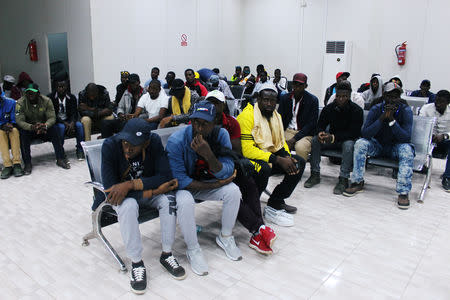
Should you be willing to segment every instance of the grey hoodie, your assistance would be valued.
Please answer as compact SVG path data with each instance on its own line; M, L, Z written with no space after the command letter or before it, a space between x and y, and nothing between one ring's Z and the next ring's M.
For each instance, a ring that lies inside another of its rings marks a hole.
M373 93L372 88L372 82L370 87L370 88L362 93L362 98L363 98L365 103L368 104L370 104L371 103L373 99L378 98L382 96L382 92L383 82L381 76L378 75L374 77L373 78L377 78L379 84L376 93ZM372 81L372 77L371 80Z

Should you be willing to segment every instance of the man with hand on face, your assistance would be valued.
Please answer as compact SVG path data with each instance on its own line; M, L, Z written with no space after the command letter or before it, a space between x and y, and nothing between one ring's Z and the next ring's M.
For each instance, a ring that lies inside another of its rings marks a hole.
M76 137L76 155L78 160L84 160L84 153L80 143L84 140L84 130L82 124L78 120L77 100L75 96L67 91L67 81L61 81L56 84L57 90L47 96L52 100L56 116L56 125L61 141L61 145L64 145L65 136Z
M318 123L318 134L312 139L311 154L311 175L303 186L309 189L320 182L320 170L321 150L326 149L336 149L342 151L342 162L338 182L334 188L333 193L340 195L348 186L348 180L352 168L354 143L360 136L361 129L363 122L363 109L349 99L352 91L348 81L342 81L336 85L335 100L325 107L321 112ZM325 131L329 125L329 132Z
M220 233L216 238L216 243L222 248L229 259L234 260L241 260L242 256L232 234L239 208L241 195L239 188L232 182L236 176L235 166L231 157L220 155L219 151L221 147L232 149L229 133L224 128L215 128L216 111L214 105L207 101L201 101L196 104L190 117L191 124L175 132L169 137L166 149L173 174L179 184L179 190L176 195L177 199L182 199L187 202L196 200L213 201L223 201L222 216L221 221L222 225ZM190 252L187 253L188 261L192 260Z
M349 197L364 191L364 176L366 157L387 157L399 161L398 170L398 175L396 191L399 194L397 204L400 209L408 209L410 204L408 196L412 186L411 180L412 178L414 158L415 154L414 147L411 143L411 137L413 121L413 115L410 107L402 102L401 98L384 98L384 102L373 106L370 110L361 132L362 138L357 140L354 147L353 170L351 177L351 185L342 194ZM401 88L396 83L390 82L385 85L385 89L388 91Z
M293 226L294 222L292 216L288 215L295 213L297 208L289 205L285 203L285 199L289 198L300 180L304 170L305 164L305 160L297 155L292 155L285 140L282 119L279 113L275 111L278 93L276 88L271 83L267 83L261 87L257 97L257 102L254 107L249 103L244 110L237 118L241 128L241 134L242 152L245 157L251 160L255 167L256 174L255 179L260 194L266 189L269 177L273 174L278 173L285 174L284 179L273 191L264 210L266 220L281 226Z
M307 76L302 73L298 73L293 76L292 93L281 95L280 103L278 111L282 118L283 122L284 133L286 138L287 144L290 150L295 150L296 154L301 157L306 161L311 150L311 142L316 130L319 106L317 97L305 90L308 86L307 81Z
M186 273L183 267L179 265L172 253L172 247L175 237L177 215L188 249L201 250L195 233L194 202L185 202L181 199L175 199L174 194L170 192L176 189L178 185L177 179L173 179L168 160L159 136L151 131L149 124L142 119L132 119L125 126L121 132L114 136L105 140L102 147L102 164L101 169L103 182L108 201L117 213L122 236L128 257L132 260L131 278L130 282L132 291L138 294L142 294L146 291L147 280L146 271L142 258L143 250L138 219L140 205L153 207L158 209L161 229L162 251L160 258L160 263L175 279L180 280L186 278Z
M32 170L30 146L32 139L38 138L45 141L51 141L54 149L57 162L55 163L60 167L66 169L70 169L70 165L67 159L57 130L55 124L56 119L55 112L52 101L48 97L41 95L37 84L31 83L25 90L25 95L20 98L17 102L16 113L16 121L20 129L21 150L24 163L24 174L27 175L31 174Z
M107 138L120 131L126 123L129 120L135 117L135 113L138 102L145 90L140 86L140 79L138 75L133 73L129 75L128 80L128 88L124 93L120 101L117 109L118 119L108 120L102 120L101 133L103 138Z

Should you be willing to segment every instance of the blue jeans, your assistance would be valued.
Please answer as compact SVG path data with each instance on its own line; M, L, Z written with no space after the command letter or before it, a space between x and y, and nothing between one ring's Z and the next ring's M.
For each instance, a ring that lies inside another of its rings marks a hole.
M84 131L83 127L81 123L77 121L75 124L76 145L76 150L79 151L83 151L81 145L81 141L84 141ZM55 123L61 141L61 145L64 145L64 140L66 128L64 123Z
M373 138L369 140L367 139L361 138L356 141L354 148L353 167L353 172L351 176L351 181L354 183L358 183L364 180L364 175L366 158L367 156L376 157L386 157L400 161L399 162L399 166L396 190L399 194L405 195L409 193L412 187L411 181L412 179L414 159L415 154L414 147L408 143L389 145L381 145L377 140Z

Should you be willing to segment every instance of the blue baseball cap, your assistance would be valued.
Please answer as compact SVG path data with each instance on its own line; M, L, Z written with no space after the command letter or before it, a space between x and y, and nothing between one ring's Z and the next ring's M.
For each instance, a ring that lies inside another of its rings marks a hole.
M130 143L135 146L143 144L144 142L148 140L151 132L151 128L148 122L143 119L137 118L133 118L127 122L122 130L116 135L120 140L124 140Z
M215 118L216 114L216 110L214 105L210 102L205 100L202 100L194 105L193 113L190 117L190 119L201 119L205 120L209 122L213 122Z

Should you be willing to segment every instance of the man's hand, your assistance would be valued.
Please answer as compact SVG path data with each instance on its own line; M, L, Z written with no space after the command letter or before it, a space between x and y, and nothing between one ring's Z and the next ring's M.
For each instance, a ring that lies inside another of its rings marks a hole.
M384 113L380 116L380 121L382 121L386 120L389 122L393 121L394 119L394 114L397 109L397 106L392 104L387 104L386 106L385 104L385 109Z
M153 190L153 196L157 195L164 194L173 190L177 188L178 187L178 183L177 179L173 179L160 185L157 189Z
M333 140L333 135L325 132L320 132L318 135L318 139L321 144L330 144Z
M233 174L229 177L225 179L219 180L216 182L218 186L216 187L219 188L226 185L230 183L236 178L237 172L238 171L234 170Z
M126 120L129 120L134 118L134 115L132 114L126 114L125 117Z
M75 124L72 120L72 122L68 123L70 122L64 122L66 130L66 132L69 136L70 135L74 134L75 130Z
M277 158L276 163L289 175L294 175L299 173L299 169L298 171L296 164L297 162L294 158L290 157L283 157L277 156Z
M295 138L291 138L290 140L286 141L287 144L290 151L294 150L295 144L297 141L296 142Z
M122 121L126 121L126 117L123 113L119 113L118 116L118 118Z
M197 154L206 159L214 155L209 145L206 140L205 141L200 133L199 135L195 136L192 141L191 143L191 147Z
M441 143L444 139L444 134L436 134L438 135L433 135L432 138L432 142L435 143Z
M1 129L4 131L8 133L15 127L10 123L7 123L3 125L2 124Z
M171 121L172 123L173 118L172 116L169 116L164 118L160 121L159 127L161 128L165 128Z
M109 193L107 198L107 202L115 206L120 205L126 196L129 192L129 191L133 189L133 185L131 181L128 181L114 185L104 192Z

